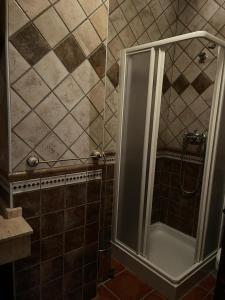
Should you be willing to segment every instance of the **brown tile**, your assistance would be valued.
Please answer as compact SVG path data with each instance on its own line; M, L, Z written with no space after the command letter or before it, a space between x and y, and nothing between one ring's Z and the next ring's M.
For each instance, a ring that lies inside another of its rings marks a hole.
M86 183L79 183L81 184L68 185L65 189L65 195L66 207L73 207L84 204L86 201Z
M97 261L98 253L98 243L96 243L86 246L84 252L85 250L84 259L84 264L88 264L92 262Z
M10 40L15 47L22 56L32 65L36 64L50 49L50 47L46 41L41 35L34 25L32 24L28 24L21 30L12 36Z
M97 283L95 282L88 284L84 286L84 290L83 291L84 295L83 296L83 300L89 300L95 297L96 295L96 293Z
M37 288L32 289L27 292L23 293L19 295L16 295L16 300L40 300L40 287L35 287Z
M32 242L31 245L31 255L27 257L20 260L17 260L15 263L15 270L17 271L25 269L38 264L40 263L40 241L36 241L38 242Z
M162 87L163 94L165 94L167 90L171 87L171 84L166 74L164 74L163 83L163 89Z
M64 291L69 292L75 290L82 285L82 269L80 269L74 272L70 273L69 273L64 276Z
M41 282L44 283L49 282L47 281L53 280L63 275L63 260L62 255L61 257L57 257L56 259L49 260L45 262L41 263Z
M115 273L115 274L119 273L124 270L125 270L125 268L121 263L114 259L112 259L111 262L111 266Z
M42 300L62 300L63 298L63 286L62 279L57 279L57 280L47 283L42 286Z
M205 297L207 294L207 292L203 289L201 287L197 287L195 288L188 293L188 294L181 299L186 300L202 300L204 296Z
M101 185L101 181L99 180L95 180L97 181L88 182L87 187L87 202L91 202L100 201Z
M84 268L84 281L86 284L90 282L92 282L97 280L97 263L91 263L93 264L86 265Z
M96 242L98 240L99 228L99 223L94 223L96 224L91 224L86 226L85 229L85 241L86 245Z
M64 295L64 300L83 300L83 296L82 289L80 288L72 292L68 291L70 292L67 291L67 294Z
M70 208L65 210L65 221L64 226L66 230L71 229L75 227L84 226L85 214L85 207L83 206L79 206L81 207Z
M65 273L74 271L75 270L79 268L82 268L83 262L84 251L83 248L82 248L66 253L64 256L64 271Z
M120 274L110 281L105 284L112 292L120 298L124 300L137 300L144 296L149 292L151 291L151 288L149 287L134 275L126 270Z
M84 242L84 229L85 228L81 227L66 232L65 235L65 251L67 252L72 250L77 249L82 247Z
M99 48L93 53L89 59L90 62L93 67L100 78L103 78L105 74L105 70L106 54L106 50L104 44L102 44L100 48Z
M86 224L98 222L99 220L100 203L93 203L95 204L91 204L87 205L86 218Z
M210 275L206 277L203 281L200 282L199 286L207 290L208 291L212 290L215 287L216 281L215 277L210 274Z
M16 272L15 276L16 292L17 294L23 292L24 292L39 285L40 281L40 266L38 265L23 271L17 272Z
M173 86L173 87L179 95L183 93L187 88L189 85L189 83L185 76L182 73L175 81L172 86Z
M109 291L103 286L99 286L97 289L97 296L92 300L114 300L119 299L117 298Z
M63 251L63 234L56 236L44 239L41 242L41 256L42 260L46 260L50 258L62 255Z
M166 298L156 291L153 292L149 294L151 295L149 295L142 300L167 300Z
M55 188L41 190L41 203L42 213L52 212L53 211L64 209L64 187L53 187Z
M27 221L32 228L33 229L33 233L31 237L32 241L35 241L40 239L40 217L34 217L36 218L31 218L27 220Z
M115 63L107 72L107 74L110 80L115 88L118 86L119 82L119 67L118 63Z
M106 175L106 179L114 179L115 173L114 169L115 169L114 165L108 165L107 168Z
M192 83L192 85L199 94L202 94L212 83L211 79L203 72L201 73L197 76L197 77Z
M43 215L41 218L41 231L42 237L47 237L47 236L59 233L63 231L64 223L64 213L62 210L61 212L46 214L48 215Z
M15 195L14 196L14 207L22 207L23 209L23 216L26 218L37 216L40 214L40 191L35 191L31 192L28 192Z
M55 49L55 53L65 66L69 72L73 72L85 59L85 55L84 55L82 50L73 36L71 35L65 40Z

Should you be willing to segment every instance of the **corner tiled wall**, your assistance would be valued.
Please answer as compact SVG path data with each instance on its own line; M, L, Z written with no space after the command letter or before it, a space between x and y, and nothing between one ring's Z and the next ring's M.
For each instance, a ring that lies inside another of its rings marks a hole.
M57 186L49 188L43 187L33 191L23 192L14 194L14 205L23 207L23 215L34 230L31 247L31 256L16 262L14 275L16 300L50 300L55 299L59 300L64 299L90 300L95 296L96 288L98 259L100 220L101 192L102 179L90 180L89 175L86 180L82 180L83 173L77 175L80 182L71 184L63 182Z
M63 158L70 158L89 157L91 150L102 148L103 118L105 91L105 69L107 25L108 15L107 1L99 0L88 1L84 0L37 0L33 1L19 0L9 0L9 57L10 77L12 146L11 157L13 171L24 171L26 167L25 160L32 153L44 160L49 160ZM43 164L42 168L50 167ZM77 163L87 162L82 160ZM59 163L55 165L63 165Z

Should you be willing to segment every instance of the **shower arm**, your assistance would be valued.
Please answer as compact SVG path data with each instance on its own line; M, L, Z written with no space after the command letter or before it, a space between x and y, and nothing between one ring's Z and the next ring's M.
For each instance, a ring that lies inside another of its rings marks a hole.
M103 152L101 153L100 151L94 150L89 157L79 158L64 159L52 160L41 160L37 157L35 156L31 156L27 158L26 162L29 167L36 167L41 164L50 163L64 162L71 161L87 160L88 159L98 160L102 158L104 159L109 158L114 158L114 156L108 156Z

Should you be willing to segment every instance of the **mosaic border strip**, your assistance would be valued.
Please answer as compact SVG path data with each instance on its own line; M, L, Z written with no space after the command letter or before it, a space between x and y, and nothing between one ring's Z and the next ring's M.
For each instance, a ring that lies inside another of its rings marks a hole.
M14 182L10 184L10 187L12 194L16 194L37 190L42 189L46 189L51 187L55 187L64 185L68 185L78 183L95 180L101 180L102 178L102 170L100 169L96 170L83 172L68 174L56 176L42 178L27 180Z

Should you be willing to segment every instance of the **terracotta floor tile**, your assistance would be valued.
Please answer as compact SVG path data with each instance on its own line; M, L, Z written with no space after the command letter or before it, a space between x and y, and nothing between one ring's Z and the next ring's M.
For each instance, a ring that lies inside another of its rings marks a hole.
M106 286L116 295L122 300L137 300L144 296L151 291L151 288L149 287L143 282L134 275L128 271L126 270L120 274L113 279L105 283Z
M206 300L213 300L214 298L215 297L211 294L210 294L205 298L203 299Z
M167 300L166 298L156 291L153 292L145 298L142 300Z
M112 269L116 270L115 271L115 275L116 274L126 269L125 268L121 263L120 264L117 260L113 259L112 258L111 265Z
M207 292L205 290L200 287L196 287L185 296L181 299L184 300L203 300L203 296L204 298L207 294Z
M208 291L212 290L215 286L216 281L214 277L211 274L208 276L201 282L200 283L199 285Z
M97 296L92 300L116 300L119 298L117 298L103 286L99 286L97 289Z

